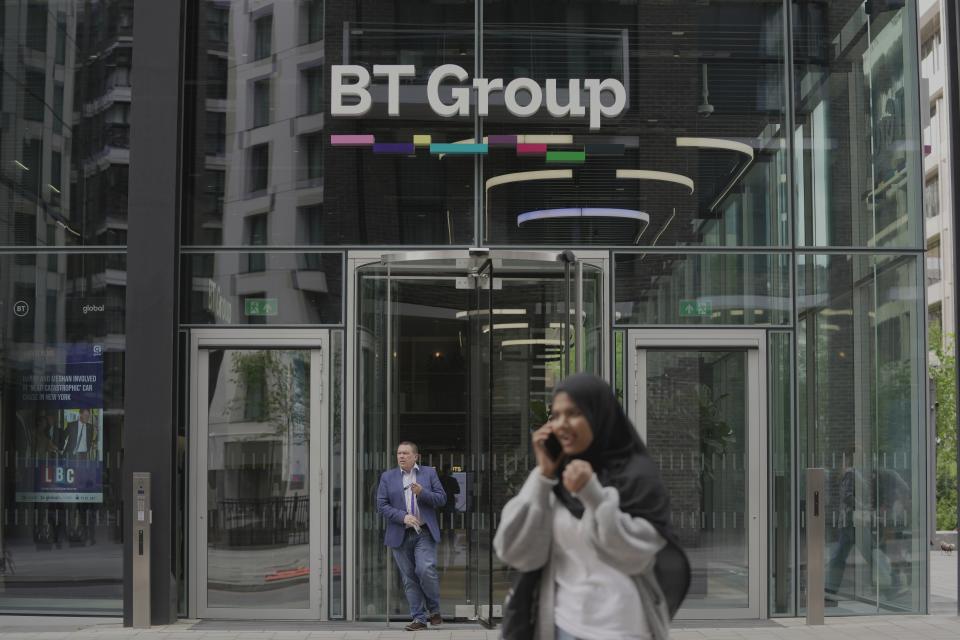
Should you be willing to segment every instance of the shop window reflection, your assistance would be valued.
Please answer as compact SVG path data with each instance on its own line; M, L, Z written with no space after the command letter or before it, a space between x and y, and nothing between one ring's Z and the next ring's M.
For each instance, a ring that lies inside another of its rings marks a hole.
M121 439L123 427L124 287L121 279L107 277L108 264L116 263L115 256L66 254L39 257L59 276L51 279L46 271L12 267L25 255L35 262L36 255L19 254L0 258L0 270L10 291L0 302L13 318L4 346L0 447L10 462L4 466L0 498L3 593L0 597L0 610L30 612L118 613L121 607L122 577Z

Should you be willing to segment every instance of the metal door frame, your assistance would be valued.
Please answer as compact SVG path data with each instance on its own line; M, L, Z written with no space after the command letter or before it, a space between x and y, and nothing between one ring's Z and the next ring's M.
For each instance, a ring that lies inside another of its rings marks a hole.
M766 586L769 509L768 504L767 407L768 385L767 378L766 331L754 329L719 329L704 327L689 329L632 329L628 331L626 386L628 411L641 437L646 437L646 385L642 383L646 376L646 351L653 349L747 349L747 384L749 415L748 436L748 504L745 510L751 514L747 542L749 564L748 587L748 608L699 609L681 610L677 615L681 619L755 619L768 617L768 591Z
M330 368L329 329L224 328L220 329L195 329L190 331L190 429L187 455L188 483L188 616L194 618L250 619L296 619L315 620L326 619L331 573L326 563L325 551L329 542L329 527L324 521L324 514L330 513L325 478L328 466L329 446L329 394ZM310 607L303 609L212 608L206 605L206 494L203 489L206 485L207 437L207 416L203 400L208 394L208 361L207 350L217 348L278 349L311 350L310 401L310 528L309 539L311 570L309 577Z
M353 506L357 498L356 474L357 446L355 423L357 419L357 387L359 383L357 320L357 273L360 268L371 265L388 263L400 265L405 261L441 259L480 259L488 257L493 260L496 269L498 259L515 259L555 264L560 251L532 248L519 248L512 249L461 248L457 249L421 250L390 249L349 251L346 258L346 329L345 356L344 431L344 481L342 503L345 507L346 518L344 533L344 579L345 592L343 612L346 620L356 620L358 612L356 581L353 571L357 564L357 546L358 516ZM601 374L608 377L612 371L610 309L612 288L611 255L608 250L575 250L576 266L585 264L598 268L603 276L598 322L602 330L601 358ZM581 285L574 294L582 302L582 278ZM577 275L583 274L580 267Z

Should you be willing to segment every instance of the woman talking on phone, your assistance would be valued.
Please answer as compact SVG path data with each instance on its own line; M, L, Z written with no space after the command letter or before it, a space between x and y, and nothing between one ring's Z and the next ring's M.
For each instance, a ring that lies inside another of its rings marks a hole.
M505 505L493 545L501 560L535 581L530 614L514 615L509 599L505 606L503 638L529 637L544 640L666 640L671 620L687 592L691 568L669 524L669 499L659 473L640 438L605 381L590 374L576 374L564 380L555 390L549 421L531 435L537 464L518 494ZM511 596L523 600L516 584Z

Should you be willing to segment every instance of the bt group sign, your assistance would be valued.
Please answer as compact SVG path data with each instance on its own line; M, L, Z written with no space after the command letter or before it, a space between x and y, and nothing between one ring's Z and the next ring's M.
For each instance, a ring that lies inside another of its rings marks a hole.
M626 107L626 89L618 79L584 79L582 85L588 93L587 105L581 104L581 80L572 78L568 82L567 101L561 105L556 79L547 79L544 87L531 78L517 78L505 84L503 79L475 78L470 84L468 71L456 64L445 64L434 69L429 77L426 90L428 103L433 112L442 117L470 116L471 91L476 91L477 116L488 116L490 95L495 92L502 92L505 108L514 116L524 118L534 116L545 105L548 113L556 118L589 116L589 126L592 131L601 127L601 118L618 117ZM331 65L331 115L335 117L360 117L368 113L373 104L369 89L371 74L365 67L358 65ZM415 65L373 65L372 76L387 79L388 116L399 116L399 87L401 78L416 76ZM446 82L453 82L450 99L446 101L440 97L440 89ZM612 97L612 102L605 105L600 98L605 92ZM517 95L523 92L529 99L523 105ZM352 104L345 104L345 97L353 97Z

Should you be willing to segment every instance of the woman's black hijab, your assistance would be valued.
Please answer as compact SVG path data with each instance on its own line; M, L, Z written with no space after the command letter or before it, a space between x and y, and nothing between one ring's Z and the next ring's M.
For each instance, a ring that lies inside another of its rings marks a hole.
M562 392L567 394L589 421L593 436L589 449L573 457L589 461L602 486L616 487L620 497L620 510L632 516L644 518L654 526L667 543L657 556L655 574L668 603L671 617L675 614L686 595L690 581L690 566L670 523L669 497L657 467L648 454L646 447L633 425L627 417L608 383L593 374L575 374L562 381L555 389L553 397ZM581 518L584 510L582 503L568 492L560 481L554 490L560 501L577 519Z

